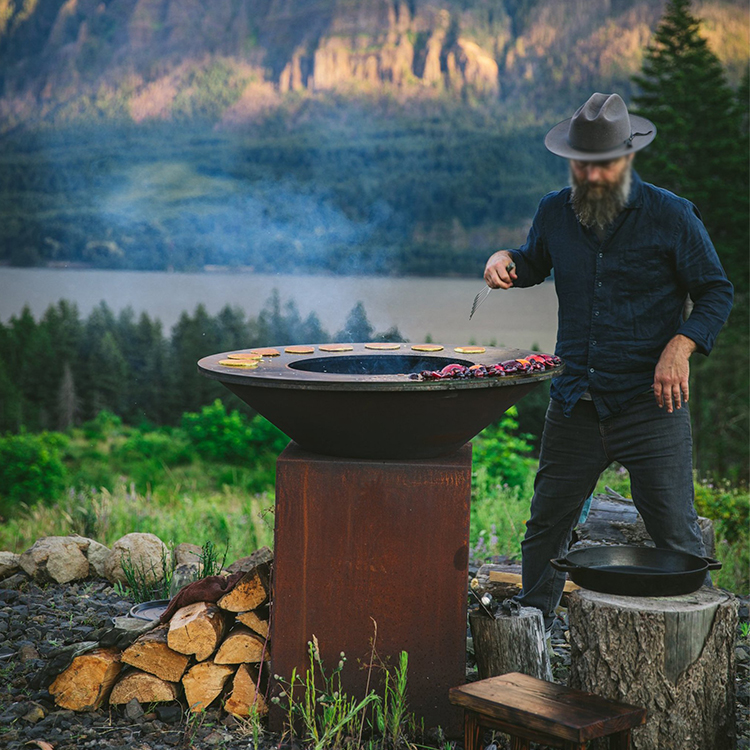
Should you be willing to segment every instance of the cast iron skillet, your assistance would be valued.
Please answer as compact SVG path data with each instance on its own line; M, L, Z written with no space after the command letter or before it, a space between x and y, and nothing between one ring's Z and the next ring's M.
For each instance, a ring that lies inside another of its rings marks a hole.
M709 557L701 557L683 552L666 549L617 545L592 547L570 552L565 558L551 559L551 565L556 569L568 573L573 582L581 587L605 593L630 596L673 596L695 592L703 585L707 571L719 569L722 563Z

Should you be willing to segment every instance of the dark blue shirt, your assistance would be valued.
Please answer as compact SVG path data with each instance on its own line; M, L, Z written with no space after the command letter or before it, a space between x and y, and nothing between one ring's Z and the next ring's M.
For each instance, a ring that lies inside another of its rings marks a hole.
M527 287L543 282L554 267L554 281L559 304L556 354L566 362L566 370L552 381L551 397L562 403L567 415L584 392L590 392L601 419L618 413L634 398L653 386L654 368L667 342L678 333L695 341L698 351L708 355L732 306L733 290L694 204L667 191L644 182L633 172L628 203L600 241L594 232L580 224L571 205L571 187L546 195L540 203L524 246L512 253L517 266L515 287ZM695 304L691 316L683 322L682 313L688 293Z

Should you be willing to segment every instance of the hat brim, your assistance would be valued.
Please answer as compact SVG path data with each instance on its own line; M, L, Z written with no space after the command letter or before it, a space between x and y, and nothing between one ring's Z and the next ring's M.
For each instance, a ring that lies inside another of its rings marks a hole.
M586 151L574 148L568 143L568 134L571 117L554 126L545 136L545 146L551 153L565 158L586 161L601 161L608 160L634 153L649 145L656 136L656 126L648 119L635 115L630 115L631 132L635 134L630 145L624 143L616 148L605 151Z

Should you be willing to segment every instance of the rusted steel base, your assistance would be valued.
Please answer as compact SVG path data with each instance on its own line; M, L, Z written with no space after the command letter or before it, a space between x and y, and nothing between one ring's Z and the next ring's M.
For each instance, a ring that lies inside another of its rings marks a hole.
M440 726L453 737L462 731L461 712L449 703L447 690L464 682L471 469L471 448L468 444L455 453L437 459L388 461L334 458L308 453L291 442L277 461L276 510L272 626L272 672L288 680L294 667L302 675L309 666L307 644L316 635L325 667L335 669L342 650L348 658L343 673L344 688L350 696L365 696L374 625L377 621L377 654L394 667L402 650L409 654L408 689L409 708L430 727ZM277 709L271 716L271 729L280 730L283 717ZM380 685L375 671L371 686Z

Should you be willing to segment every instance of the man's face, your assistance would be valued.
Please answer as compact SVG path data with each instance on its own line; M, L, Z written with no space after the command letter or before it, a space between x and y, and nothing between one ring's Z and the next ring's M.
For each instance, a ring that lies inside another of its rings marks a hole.
M582 185L587 185L592 196L598 193L604 194L608 189L620 184L624 173L629 167L633 157L629 155L606 161L588 161L570 160L571 169L577 182Z
M587 226L597 226L604 228L610 224L626 204L629 193L632 155L605 161L590 161L570 160L571 183L573 188L573 207L581 223Z

